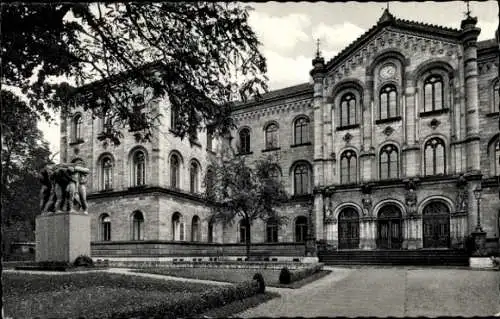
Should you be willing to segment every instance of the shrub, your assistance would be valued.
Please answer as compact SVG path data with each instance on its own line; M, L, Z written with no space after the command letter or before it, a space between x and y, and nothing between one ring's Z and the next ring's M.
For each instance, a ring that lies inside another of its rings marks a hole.
M285 267L281 269L279 277L279 282L282 284L289 284L291 280L291 276L290 272L287 267Z
M294 270L290 272L290 283L298 281L310 276L322 270L324 264L320 263L316 263L301 269ZM281 278L281 273L280 276Z
M75 260L73 264L76 267L93 267L94 265L93 259L88 256L84 255L79 255Z
M264 293L265 291L265 282L263 277L260 273L256 273L253 277L253 280L258 282L258 293Z

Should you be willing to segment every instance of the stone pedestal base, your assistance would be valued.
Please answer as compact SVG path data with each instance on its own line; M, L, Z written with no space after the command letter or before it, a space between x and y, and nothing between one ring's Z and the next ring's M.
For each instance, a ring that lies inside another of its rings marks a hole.
M482 231L483 230L479 228L475 228L477 229L471 234L474 239L475 247L475 249L473 255L478 256L482 256L483 253L485 248L486 236L486 232Z
M469 265L471 268L486 269L491 269L496 268L494 264L492 259L489 257L470 257L469 260Z
M45 216L39 215L36 219L36 261L50 261L67 262L72 263L79 255L86 255L90 257L91 252L90 247L90 216L81 214L69 213L61 213Z

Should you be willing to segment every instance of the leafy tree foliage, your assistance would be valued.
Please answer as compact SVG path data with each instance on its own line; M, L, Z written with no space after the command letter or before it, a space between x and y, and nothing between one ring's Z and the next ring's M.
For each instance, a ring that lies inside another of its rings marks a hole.
M101 137L119 143L122 129L127 127L142 132L141 138L148 140L159 118L147 105L167 96L170 106L176 108L179 118L177 132L181 137L194 135L200 129L206 129L211 133L224 133L234 125L228 116L230 110L229 103L235 87L234 75L237 69L240 83L237 87L241 98L257 96L268 88L265 82L266 62L258 49L259 43L248 23L248 8L235 3L187 2L127 2L123 3L91 3L1 4L2 32L2 84L21 88L29 99L31 109L48 118L50 109L69 111L76 105L92 111L95 116L107 116L113 124L112 128L103 132ZM78 88L54 80L63 76L77 83L92 83Z
M251 167L247 163L247 159L243 156L235 156L233 150L225 149L221 157L211 163L205 176L206 198L214 202L212 209L212 218L226 223L231 223L238 217L242 218L250 235L251 225L254 220L259 219L266 221L270 219L276 219L280 225L287 220L287 216L280 216L277 208L287 200L288 196L281 181L273 177L270 173L278 167L273 158L269 157L256 160ZM250 236L246 237L246 254L249 259L251 245Z
M1 102L2 108L1 112L2 150L1 156L2 174L1 192L2 212L2 230L14 223L24 223L29 231L34 229L35 216L39 211L39 197L40 185L38 177L41 168L51 161L48 145L42 138L42 134L37 128L37 117L24 102L10 92L1 91Z

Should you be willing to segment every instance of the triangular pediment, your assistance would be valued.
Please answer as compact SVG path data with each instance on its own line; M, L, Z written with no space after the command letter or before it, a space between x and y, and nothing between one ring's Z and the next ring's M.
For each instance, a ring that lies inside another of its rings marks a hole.
M379 51L392 47L405 47L423 46L430 42L435 45L438 42L443 42L443 47L437 50L446 50L447 44L454 46L459 42L461 31L456 29L401 19L396 18L385 9L377 24L372 27L346 47L328 62L326 66L327 72L337 68L346 61L359 59L359 56L371 55L375 54Z

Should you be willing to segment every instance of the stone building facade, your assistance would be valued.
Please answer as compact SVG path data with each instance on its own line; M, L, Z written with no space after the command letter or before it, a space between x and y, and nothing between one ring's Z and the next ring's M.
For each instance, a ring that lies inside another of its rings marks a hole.
M238 221L225 226L210 223L210 211L199 195L203 190L202 180L210 159L220 150L220 143L200 132L197 141L181 140L171 131L171 115L166 100L157 101L158 110L165 116L151 143L138 144L133 136L125 136L120 147L104 145L95 138L102 128L102 121L81 112L63 115L61 154L63 161L83 160L92 171L89 200L92 217L94 254L101 256L175 255L182 251L187 255L210 254L224 246L238 256L245 235L262 248L285 255L299 254L305 238L308 221L312 222L315 238L341 249L389 249L460 248L479 222L490 246L497 247L500 233L500 201L498 195L500 173L498 47L496 40L476 41L480 31L476 26L477 20L468 16L459 30L398 19L386 10L377 23L327 63L319 54L312 61L311 82L267 93L260 100L235 104L233 115L238 127L230 142L239 154L251 160L270 155L278 159L280 165L278 174L292 198L280 211L289 217L289 224L276 227L257 221L248 235ZM475 194L481 188L480 215Z

